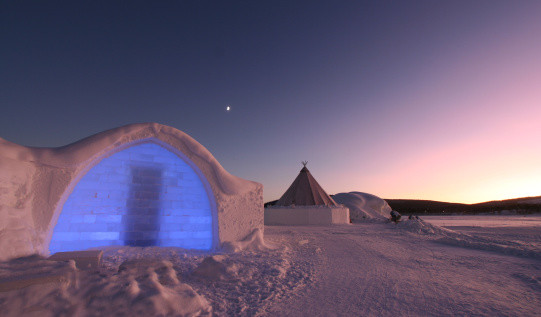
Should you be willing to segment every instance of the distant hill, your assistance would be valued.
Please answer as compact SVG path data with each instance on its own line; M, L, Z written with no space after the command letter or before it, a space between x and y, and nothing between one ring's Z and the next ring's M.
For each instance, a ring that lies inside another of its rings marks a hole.
M492 201L473 204L467 204L443 202L427 200L395 199L385 199L392 209L396 210L403 214L447 214L451 213L466 214L489 213L500 213L505 212L525 214L541 212L541 196L528 197L504 200Z
M541 213L541 196L527 197L504 200L500 200L471 204L453 203L428 200L400 199L383 199L389 204L391 208L405 215L414 214L467 214L490 213L500 213L505 212L522 214ZM271 206L275 204L277 200L264 203L265 207Z
M394 210L396 210L403 214L429 213L431 214L436 213L438 214L447 212L468 206L470 205L465 204L425 200L399 199L384 199L390 206Z

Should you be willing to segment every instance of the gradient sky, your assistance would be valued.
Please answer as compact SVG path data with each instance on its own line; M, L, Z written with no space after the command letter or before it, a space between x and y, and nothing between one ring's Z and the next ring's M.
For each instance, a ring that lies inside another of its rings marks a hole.
M266 201L279 198L301 170L301 160L309 160L308 168L328 193L363 191L387 198L427 199L469 203L541 194L541 1L430 1L1 1L0 10L0 137L23 145L52 147L64 145L104 130L135 122L159 122L186 132L200 142L234 175L263 183Z

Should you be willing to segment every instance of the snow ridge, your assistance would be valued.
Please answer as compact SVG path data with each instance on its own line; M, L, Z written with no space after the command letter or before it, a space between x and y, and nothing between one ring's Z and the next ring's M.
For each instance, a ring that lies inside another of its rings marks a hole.
M413 218L396 224L397 228L404 230L417 235L427 235L436 237L435 242L448 245L471 248L481 250L497 252L502 254L518 256L530 258L541 259L541 251L537 245L523 243L518 241L514 241L498 239L493 238L489 239L478 236L474 236L464 233L462 233L428 223L419 218Z

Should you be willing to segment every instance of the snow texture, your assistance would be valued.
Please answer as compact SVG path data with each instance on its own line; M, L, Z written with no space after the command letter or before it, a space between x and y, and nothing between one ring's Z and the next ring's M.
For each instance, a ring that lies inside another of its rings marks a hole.
M352 223L370 220L381 220L388 219L392 210L386 201L374 195L361 192L351 192L347 193L341 193L333 195L333 199L338 203L344 205L349 208L350 218Z
M171 262L162 260L129 260L124 262L114 274L102 274L77 270L72 262L58 262L32 258L24 258L4 263L0 268L4 270L7 264L12 268L10 279L15 280L23 276L28 279L40 274L47 276L61 276L61 279L40 282L23 288L0 293L0 298L3 316L85 316L92 315L145 316L179 316L210 315L211 307L206 299L197 294L191 286L180 282Z
M102 132L69 145L57 148L37 148L21 146L0 138L0 260L7 260L12 258L34 254L46 255L53 231L63 205L78 182L89 170L103 159L131 146L148 142L155 143L177 154L197 170L200 177L207 187L213 210L213 249L219 249L222 243L242 240L255 229L263 229L263 212L262 185L236 177L228 173L217 161L208 150L188 135L174 128L154 123L130 124L129 125Z
M97 270L78 270L73 261L55 262L35 256L0 263L0 310L3 316L92 316L103 315L138 316L199 316L367 316L536 316L541 304L541 277L539 273L541 242L538 227L503 227L497 228L463 227L459 230L449 230L415 219L394 223L381 221L329 226L267 227L264 241L262 231L256 230L245 240L232 243L232 248L217 254L169 247L109 247L105 249L101 268Z
M396 224L396 228L408 232L415 234L417 236L430 236L434 238L434 242L455 246L461 246L481 250L498 252L504 254L541 259L541 250L539 244L526 243L504 239L486 238L471 235L446 228L437 226L429 223L420 218L413 218L413 219L402 221Z
M11 260L0 264L0 310L3 316L17 316L33 314L41 316L75 315L84 316L106 315L135 316L204 316L208 315L227 316L248 316L259 315L273 302L304 286L312 271L307 267L292 260L288 247L271 248L262 243L261 231L256 231L250 238L237 245L242 251L212 255L205 252L168 247L108 247L105 251L102 268L98 271L78 270L73 262L54 262L36 256ZM14 288L12 281L22 281L37 275L59 277L63 279L34 280L34 284Z
M482 216L476 216L472 215L467 217L456 215L440 215L422 216L422 219L428 223L442 227L510 227L541 227L540 218L534 215L491 215L490 217Z
M249 251L262 251L271 250L277 248L271 243L264 241L263 231L259 229L255 229L249 236L247 236L244 240L236 242L227 242L222 245L224 251L232 252Z
M265 234L290 237L292 246L298 240L297 247L292 247L295 254L309 257L315 273L306 288L271 307L268 315L301 316L452 316L463 315L490 316L494 315L537 316L541 302L541 277L539 273L539 257L541 246L538 228L504 228L492 229L483 237L477 234L477 228L473 228L467 234L435 226L416 220L406 220L397 224L386 222L359 223L348 226L335 226L331 228L297 227L294 233L287 227L268 227ZM502 244L506 246L514 245L515 252L509 252ZM456 242L442 244L442 240ZM510 234L505 238L501 235L506 232ZM310 250L316 251L310 255Z

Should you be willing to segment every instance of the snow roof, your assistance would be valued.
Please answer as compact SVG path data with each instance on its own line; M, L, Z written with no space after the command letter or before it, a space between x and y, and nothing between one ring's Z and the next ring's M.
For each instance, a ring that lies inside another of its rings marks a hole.
M299 174L288 189L275 205L278 206L288 206L292 205L307 206L315 205L338 206L338 205L323 189L318 183L307 168L304 165Z
M96 158L118 147L146 139L150 140L161 141L160 143L168 144L180 150L202 170L206 177L213 180L219 186L218 190L227 195L233 195L248 192L258 185L254 182L245 180L230 174L221 165L207 149L190 136L175 128L160 124L151 122L131 124L101 132L65 146L54 148L27 147L10 142L0 137L0 163L4 160L13 160L32 163L39 162L40 165L49 166L55 168L73 168L78 170L87 165ZM0 165L3 171L5 166Z

